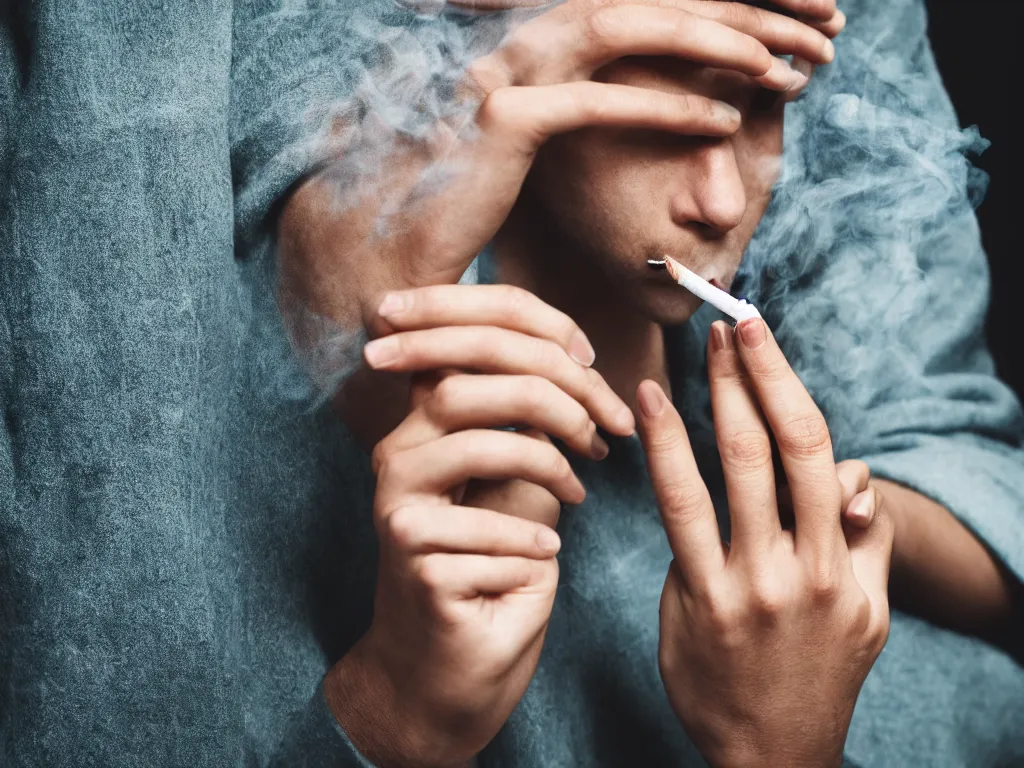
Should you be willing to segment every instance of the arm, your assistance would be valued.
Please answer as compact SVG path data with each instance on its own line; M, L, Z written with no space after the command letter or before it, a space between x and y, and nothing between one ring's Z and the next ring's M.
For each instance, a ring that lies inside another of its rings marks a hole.
M582 1L564 4L515 28L498 49L466 62L470 75L460 84L463 101L453 105L459 119L440 119L412 134L423 141L392 142L368 155L356 144L346 147L340 158L300 184L284 206L279 235L282 300L287 308L324 317L351 334L366 329L370 338L388 331L374 312L385 291L457 281L507 218L538 148L552 135L594 125L647 127L689 135L727 135L739 126L731 109L698 98L675 99L641 89L612 87L589 80L608 61L636 54L668 55L747 73L769 88L785 90L800 76L770 53L792 54L820 64L831 56L825 35L834 35L842 23L822 22L815 28L781 15L741 5L681 2L602 3ZM812 7L823 13L835 10L831 0L816 0ZM372 156L387 156L387 164L365 163ZM419 184L442 177L445 183Z
M829 419L838 458L863 458L870 466L896 525L892 583L895 605L943 625L1005 642L1015 611L1019 617L1020 578L1024 571L1024 453L1021 449L1021 411L1011 392L996 379L983 336L988 296L987 264L971 203L980 187L965 155L980 148L977 137L959 130L928 45L922 2L861 0L848 9L850 21L826 86L791 108L794 125L785 150L804 166L778 188L780 203L797 211L811 204L816 214L795 225L778 214L765 226L752 253L806 253L776 270L780 281L759 286L785 351ZM816 273L812 283L794 284L787 272ZM805 244L817 249L808 268ZM820 121L813 130L804 130L810 120Z
M895 606L955 631L978 636L1016 655L1024 649L1020 621L1024 608L1020 578L969 529L944 506L923 495L897 483L876 478L875 483L882 495L895 526L895 539L890 588L891 597Z

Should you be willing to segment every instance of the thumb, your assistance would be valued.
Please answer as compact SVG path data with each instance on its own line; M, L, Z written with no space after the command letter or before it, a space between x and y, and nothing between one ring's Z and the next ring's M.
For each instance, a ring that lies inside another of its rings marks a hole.
M853 571L858 582L872 600L879 599L888 600L888 585L893 546L894 530L893 521L886 507L884 497L877 487L871 485L869 497L874 508L870 524L863 528L846 527L846 533Z

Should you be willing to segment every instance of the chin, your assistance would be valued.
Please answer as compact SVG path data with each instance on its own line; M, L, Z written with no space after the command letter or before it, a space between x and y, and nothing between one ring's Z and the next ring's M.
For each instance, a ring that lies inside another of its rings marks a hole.
M666 284L644 292L638 304L640 310L650 320L660 325L678 325L688 322L700 307L702 302L683 288L673 284Z

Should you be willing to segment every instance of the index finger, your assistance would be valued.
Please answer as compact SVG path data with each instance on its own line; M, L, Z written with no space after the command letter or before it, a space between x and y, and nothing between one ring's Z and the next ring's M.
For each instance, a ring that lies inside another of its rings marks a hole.
M639 429L647 458L648 469L672 553L687 584L705 583L725 566L725 553L712 501L699 472L682 420L659 386L652 381L643 381L637 393L640 414Z
M738 348L762 409L775 437L792 495L796 528L797 549L803 544L825 554L842 538L840 519L841 490L836 470L829 431L823 415L789 364L763 320L755 318L744 321L737 326Z
M830 21L837 14L837 5L836 0L772 0L767 5L776 7L800 17L826 22Z
M394 331L422 330L446 326L495 326L549 340L558 344L578 363L588 367L594 362L595 352L585 334L571 318L524 289L507 285L435 285L412 290L391 292L382 301L378 313Z

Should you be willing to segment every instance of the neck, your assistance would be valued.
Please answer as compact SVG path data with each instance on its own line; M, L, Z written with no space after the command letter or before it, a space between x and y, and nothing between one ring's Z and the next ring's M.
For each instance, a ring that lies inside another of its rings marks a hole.
M638 311L611 283L599 269L589 266L587 258L562 242L538 223L541 217L527 215L518 205L494 241L495 268L498 282L522 287L573 318L587 336L597 353L594 367L626 403L634 404L637 385L645 379L654 379L669 393L667 366L661 327Z

